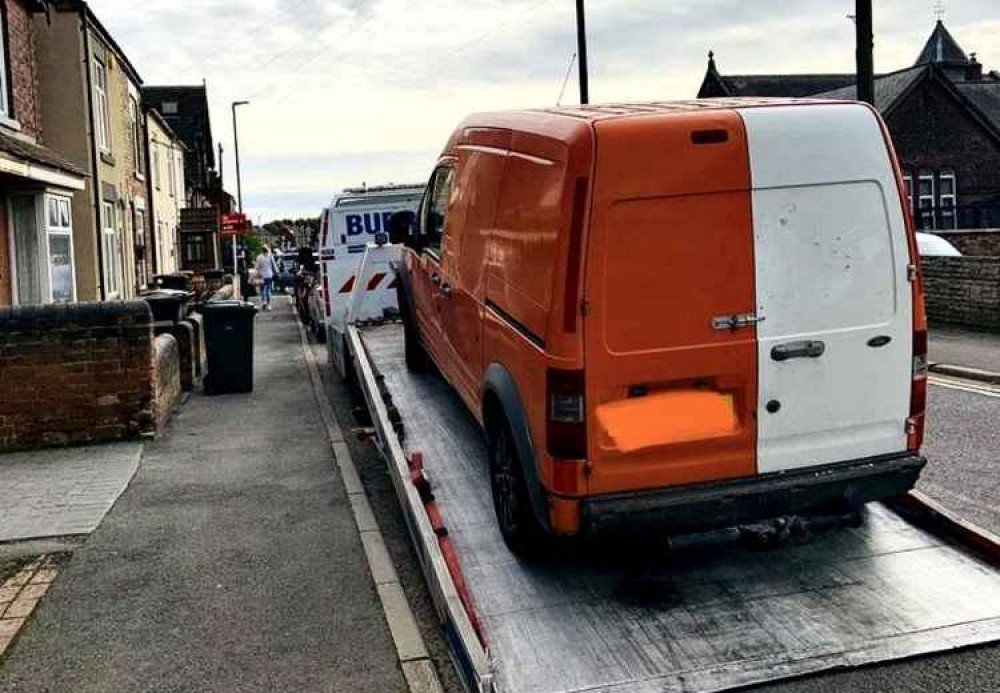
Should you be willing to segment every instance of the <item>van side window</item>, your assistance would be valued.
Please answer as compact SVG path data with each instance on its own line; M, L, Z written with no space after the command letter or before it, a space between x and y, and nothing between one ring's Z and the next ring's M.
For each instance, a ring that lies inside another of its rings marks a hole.
M424 227L426 235L426 247L436 251L440 251L443 237L447 229L447 215L454 177L454 169L450 167L437 169L427 201L424 223Z

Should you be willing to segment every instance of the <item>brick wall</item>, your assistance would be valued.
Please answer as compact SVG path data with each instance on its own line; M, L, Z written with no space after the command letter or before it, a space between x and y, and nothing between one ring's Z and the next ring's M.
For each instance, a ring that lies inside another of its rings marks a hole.
M976 256L1000 257L1000 229L938 231L934 232L954 245L963 255Z
M38 78L33 16L26 8L24 0L0 0L5 4L10 57L11 90L13 97L13 116L21 125L23 132L37 139L41 139L41 113L38 98Z
M0 451L132 438L155 431L153 340L150 309L144 301L135 301L0 308Z
M181 396L181 374L178 342L171 334L162 334L155 338L153 345L153 357L152 361L154 392L154 409L157 429L163 428L169 420L173 408Z
M922 260L923 273L926 293L928 318L931 324L950 324L982 329L1000 330L1000 258L978 257L929 257Z

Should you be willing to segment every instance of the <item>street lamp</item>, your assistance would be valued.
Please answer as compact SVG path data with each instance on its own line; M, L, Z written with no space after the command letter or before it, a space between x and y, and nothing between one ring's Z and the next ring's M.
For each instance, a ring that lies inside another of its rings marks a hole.
M243 213L241 183L240 161L238 140L236 110L238 106L248 105L250 101L234 101L232 104L233 126L235 159L236 163L237 191L238 209L240 213ZM242 298L240 288L238 261L237 235L233 234L232 248L233 256L234 296L238 298Z

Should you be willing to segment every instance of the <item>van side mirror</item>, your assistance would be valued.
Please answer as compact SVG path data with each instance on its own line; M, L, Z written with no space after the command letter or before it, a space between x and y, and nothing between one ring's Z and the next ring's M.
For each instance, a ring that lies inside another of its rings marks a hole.
M388 222L389 239L392 244L402 244L408 247L416 247L416 217L412 211L400 211L391 215Z

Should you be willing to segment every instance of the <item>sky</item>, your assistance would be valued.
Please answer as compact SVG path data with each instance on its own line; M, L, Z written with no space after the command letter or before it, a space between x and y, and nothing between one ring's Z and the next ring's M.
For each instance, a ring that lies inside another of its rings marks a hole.
M452 129L469 113L499 109L555 106L576 48L575 0L172 0L168 2L90 0L90 6L112 33L148 85L208 83L214 137L224 145L226 188L236 194L231 102L250 100L238 113L244 208L255 221L318 215L335 193L348 186L425 181ZM854 70L853 0L586 0L591 103L694 98L704 76L708 50L714 50L721 73L849 72ZM934 26L936 0L877 0L875 9L876 71L889 71L911 66ZM944 3L946 25L966 52L976 52L986 69L1000 69L1000 17L994 0L950 0ZM561 100L565 105L579 102L575 70Z

